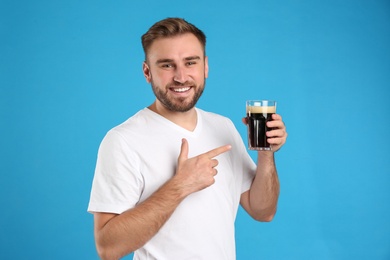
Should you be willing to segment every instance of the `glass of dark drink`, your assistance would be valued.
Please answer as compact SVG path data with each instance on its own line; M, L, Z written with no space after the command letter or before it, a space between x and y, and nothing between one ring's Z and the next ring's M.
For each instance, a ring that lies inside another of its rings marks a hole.
M246 112L248 135L248 148L251 150L272 150L271 145L267 141L266 131L273 130L266 126L267 122L272 120L272 114L276 114L276 101L264 100L251 100L246 102Z

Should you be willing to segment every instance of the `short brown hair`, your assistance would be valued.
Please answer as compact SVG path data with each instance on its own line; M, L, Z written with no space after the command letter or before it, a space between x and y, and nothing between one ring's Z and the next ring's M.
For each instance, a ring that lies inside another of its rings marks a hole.
M206 38L205 34L199 29L197 27L181 18L167 18L154 24L141 38L143 48L145 55L145 60L147 57L147 53L150 47L155 40L162 38L167 38L176 36L188 33L192 33L200 42L203 48L204 53L205 55Z

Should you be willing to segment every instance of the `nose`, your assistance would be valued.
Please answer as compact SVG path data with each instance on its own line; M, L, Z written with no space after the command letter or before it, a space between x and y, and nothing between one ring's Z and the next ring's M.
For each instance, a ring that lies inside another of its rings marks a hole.
M181 66L177 66L175 70L175 72L173 80L178 83L183 84L187 81L187 74L185 68L186 67Z

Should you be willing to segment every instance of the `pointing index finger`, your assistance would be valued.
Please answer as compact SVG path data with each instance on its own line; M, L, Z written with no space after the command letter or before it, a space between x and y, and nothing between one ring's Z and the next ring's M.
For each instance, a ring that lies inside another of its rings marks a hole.
M210 158L210 159L215 157L221 154L230 150L231 149L231 145L226 145L219 147L209 151L205 153L206 156Z

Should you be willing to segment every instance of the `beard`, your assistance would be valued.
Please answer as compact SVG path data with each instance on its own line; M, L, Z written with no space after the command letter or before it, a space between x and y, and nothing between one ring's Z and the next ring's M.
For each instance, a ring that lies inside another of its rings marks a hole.
M167 85L165 89L158 86L154 84L153 80L151 80L152 89L157 99L169 110L175 112L186 112L193 108L201 96L204 90L205 84L205 79L201 85L196 85L188 83L182 84L172 83ZM172 87L179 87L177 86L184 87L191 86L196 91L192 97L184 98L175 98L169 97L169 89Z

